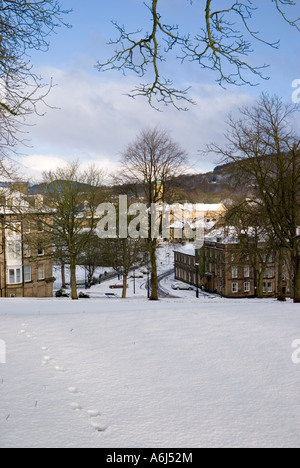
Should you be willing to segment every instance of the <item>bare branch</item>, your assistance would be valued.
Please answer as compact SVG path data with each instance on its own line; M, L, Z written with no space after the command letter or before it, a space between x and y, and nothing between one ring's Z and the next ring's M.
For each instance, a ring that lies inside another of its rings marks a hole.
M183 65L184 61L197 62L201 68L208 69L215 71L218 77L216 81L223 87L228 84L237 86L246 85L255 86L260 79L269 79L264 73L268 64L253 65L249 59L254 50L251 41L260 42L278 50L281 41L271 42L263 38L259 32L254 30L251 24L254 15L259 13L259 7L254 7L252 0L232 0L232 4L223 9L217 8L215 0L205 0L205 15L200 19L199 32L193 36L191 31L188 35L182 34L179 25L171 25L164 22L162 16L158 10L158 0L151 0L151 5L144 4L151 13L152 29L150 33L146 33L140 28L134 32L127 32L125 26L119 26L117 22L113 23L118 31L120 37L115 41L110 41L117 47L113 56L106 63L98 62L97 67L99 71L116 70L121 71L125 74L128 70L143 78L151 70L153 78L152 82L143 83L127 94L134 98L140 96L146 97L150 105L158 110L164 105L171 105L180 110L188 110L185 106L180 106L180 100L186 104L194 104L188 93L189 89L180 89L175 86L171 78L162 78L161 68L162 63L167 61L167 54L174 49L178 50L177 57ZM285 22L299 30L299 18L293 20L288 17L286 9L297 4L291 0L273 0L277 10ZM195 2L189 0L190 6ZM257 79L252 80L251 76Z
M26 0L5 0L0 2L0 124L1 128L0 135L0 151L2 155L15 148L22 140L21 131L27 117L32 114L43 115L40 110L40 104L45 106L45 99L48 95L52 87L52 81L48 84L44 83L41 77L35 73L28 54L33 50L47 51L49 47L49 36L60 26L68 26L63 20L64 15L69 11L63 10L58 0L40 0L36 1Z

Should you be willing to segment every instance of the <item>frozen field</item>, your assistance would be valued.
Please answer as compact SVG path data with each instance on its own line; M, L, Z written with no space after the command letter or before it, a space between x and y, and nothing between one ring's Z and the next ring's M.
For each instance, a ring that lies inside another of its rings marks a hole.
M6 342L7 362L0 365L0 447L159 447L175 448L198 447L300 447L300 366L292 363L292 342L300 337L300 309L291 303L280 304L275 301L255 301L197 300L191 297L189 301L182 299L152 303L142 300L93 300L74 303L67 300L0 300L0 339Z

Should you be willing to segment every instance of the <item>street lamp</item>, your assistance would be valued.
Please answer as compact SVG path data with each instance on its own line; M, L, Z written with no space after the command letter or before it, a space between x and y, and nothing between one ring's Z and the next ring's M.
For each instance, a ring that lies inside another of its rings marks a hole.
M144 256L144 260L147 265L147 298L150 299L151 292L150 283L150 275L151 271L150 262L150 254L148 251Z
M195 263L196 275L196 298L199 298L199 269L200 265L199 263Z
M150 299L150 271L148 266L147 273L147 298Z

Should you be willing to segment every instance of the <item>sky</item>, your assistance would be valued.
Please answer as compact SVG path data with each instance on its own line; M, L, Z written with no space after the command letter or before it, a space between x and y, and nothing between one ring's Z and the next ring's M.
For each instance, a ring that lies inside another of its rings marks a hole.
M191 87L190 96L198 103L187 112L179 112L173 108L164 108L161 113L151 108L143 97L133 100L126 96L141 79L129 73L125 76L115 71L101 73L94 67L98 61L104 62L113 54L114 48L108 45L109 40L117 38L117 32L111 22L113 20L133 31L141 27L148 32L151 28L150 15L142 0L113 0L106 2L91 0L59 0L64 8L74 10L65 18L72 26L71 30L62 26L50 39L50 48L48 52L33 52L31 58L34 68L47 80L53 79L54 86L46 102L54 108L43 109L46 113L44 117L35 117L29 121L29 137L31 142L29 147L20 147L17 162L24 177L37 181L41 179L41 172L78 159L82 162L83 167L93 163L106 169L108 174L117 171L121 154L143 129L156 126L165 129L189 154L189 171L194 172L204 172L212 169L219 162L213 154L205 154L206 145L215 142L219 144L225 144L226 116L230 113L236 114L240 106L253 104L262 92L280 95L288 102L292 102L293 82L300 79L299 45L300 32L284 23L271 0L254 0L253 4L259 7L253 18L255 29L263 32L263 37L270 41L281 40L280 50L275 50L261 43L254 43L254 52L249 59L255 65L267 63L271 66L265 72L271 77L268 81L258 80L259 85L254 87L241 87L229 86L224 90L216 82L216 72L203 70L199 65L187 63L183 65L173 57L164 66L163 72L180 88ZM188 0L159 0L159 6L164 22L170 24L179 24L180 28L195 35L202 24L204 0L195 0L192 6ZM293 18L300 17L300 1L296 0L296 6L287 8ZM225 0L229 5L233 1Z

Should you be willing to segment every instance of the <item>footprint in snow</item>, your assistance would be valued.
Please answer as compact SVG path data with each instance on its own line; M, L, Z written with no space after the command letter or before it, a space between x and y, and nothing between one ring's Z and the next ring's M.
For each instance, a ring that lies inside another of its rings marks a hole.
M75 387L70 387L69 386L68 391L73 394L78 394L79 393L77 388Z
M82 409L82 408L78 403L74 402L73 401L70 405L71 408L75 411L81 411Z
M19 331L18 335L24 335L26 332L27 331L23 329Z
M88 410L87 413L88 414L90 418L95 418L99 416L100 416L100 414L99 410L95 409L91 410Z
M44 356L42 362L42 364L43 366L48 365L53 358L50 356Z
M44 356L43 359L42 363L45 365L45 364L49 364L52 359L50 356Z
M63 372L61 373L65 372L65 369L64 368L59 366L55 366L55 370L58 372Z
M98 422L93 422L95 421L91 422L91 425L95 431L100 432L105 432L107 428L107 426L105 426L102 424Z

